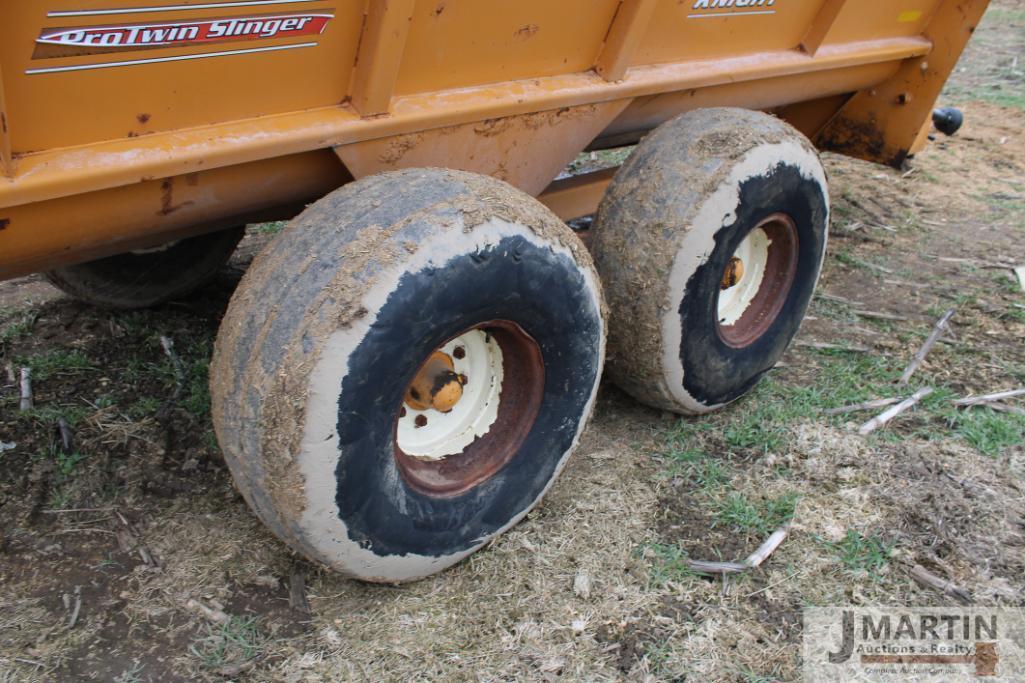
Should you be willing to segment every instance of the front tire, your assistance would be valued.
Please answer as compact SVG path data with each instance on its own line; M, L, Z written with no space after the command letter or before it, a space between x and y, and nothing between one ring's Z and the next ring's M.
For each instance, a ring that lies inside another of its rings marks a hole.
M705 109L687 113L667 122L643 140L616 175L603 200L595 222L592 251L604 282L611 312L609 372L613 380L641 402L681 414L703 414L744 396L779 360L798 329L814 291L825 254L830 202L825 173L814 148L798 131L770 115L738 109Z
M432 169L400 171L362 179L327 196L298 217L254 263L233 298L218 337L212 368L213 417L219 441L239 489L263 521L295 550L348 576L370 581L400 582L427 576L456 563L520 520L540 499L565 464L591 412L603 365L605 333L600 285L587 253L572 232L537 201L498 181L473 174Z

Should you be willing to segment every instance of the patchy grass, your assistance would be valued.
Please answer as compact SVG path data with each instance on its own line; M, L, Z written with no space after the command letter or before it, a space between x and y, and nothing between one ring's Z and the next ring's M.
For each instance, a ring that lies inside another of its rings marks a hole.
M738 411L734 418L726 423L723 433L726 444L734 451L752 449L763 451L775 451L781 448L788 438L788 423L806 414L808 406L786 400L792 392L783 388L770 378L763 382L752 394L760 399L745 405L743 411Z
M948 83L944 95L959 104L969 103L973 100L980 100L999 106L1025 111L1025 66L1020 57L1025 51L1025 11L1018 7L991 6L974 34L972 44L959 65L956 76Z
M142 396L127 408L128 415L136 419L154 415L162 404L161 400L152 396Z
M87 356L78 350L53 349L33 356L15 358L15 364L18 366L31 368L33 381L45 381L58 374L70 374L94 369L94 366Z
M1025 444L1025 416L998 412L986 407L958 410L951 420L952 427L958 436L978 451L990 457L996 457L1014 447Z
M54 454L54 459L57 465L57 470L60 475L66 478L72 476L84 457L79 451L73 451L69 453L62 450L57 450Z
M660 588L671 582L681 583L699 576L687 564L689 557L679 546L670 544L652 543L642 548L641 555L649 560L649 577L653 587Z
M665 455L667 466L667 475L673 477L682 477L694 486L707 491L717 489L725 485L729 481L730 475L729 466L718 459L712 457L700 450L692 449L676 450L671 448Z
M19 420L53 427L62 418L66 420L70 426L76 427L90 411L88 407L83 405L37 404L32 409L17 412L17 416Z
M860 257L856 256L850 251L841 251L834 254L833 257L836 261L844 265L870 273L874 276L879 277L891 270L890 269Z
M60 510L68 507L71 500L71 492L62 484L58 484L52 491L48 501L48 506L50 510Z
M9 316L15 319L4 323L0 330L0 343L6 343L20 339L30 334L38 318L38 311L32 309L18 313ZM7 314L1 317L8 317Z
M256 617L240 617L232 616L226 624L208 625L206 634L195 640L189 648L190 652L199 660L204 668L214 670L223 669L230 666L237 666L250 661L262 653L269 639L262 631Z
M113 683L143 683L143 673L145 669L145 665L140 660L135 660L132 664L113 679Z
M880 536L875 534L864 535L855 529L848 529L847 534L837 543L826 543L838 557L843 566L850 571L866 574L871 577L878 579L883 568L889 563L894 544L886 541Z
M720 505L717 515L719 521L737 531L766 535L792 520L799 496L795 493L787 493L777 497L753 500L740 493L731 493Z

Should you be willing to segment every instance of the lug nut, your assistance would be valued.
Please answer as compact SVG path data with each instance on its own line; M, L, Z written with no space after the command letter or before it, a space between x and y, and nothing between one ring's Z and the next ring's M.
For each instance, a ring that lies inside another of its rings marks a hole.
M453 351L453 357L457 359L463 359L465 356L465 350L462 346L457 346Z
M428 421L426 416L421 414L422 415L417 415L414 421L415 427L419 428L427 425Z

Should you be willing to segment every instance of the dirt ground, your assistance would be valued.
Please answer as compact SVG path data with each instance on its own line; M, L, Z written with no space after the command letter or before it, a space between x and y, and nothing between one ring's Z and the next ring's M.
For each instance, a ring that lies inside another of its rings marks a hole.
M232 289L256 250L272 238L272 227L254 227L231 266L215 284L193 298L148 312L112 314L72 302L36 276L0 285L0 681L371 680L590 680L790 681L799 679L802 606L950 604L950 598L918 585L908 575L915 563L959 585L980 605L1025 606L1025 416L983 408L957 409L953 398L1025 386L1025 295L1008 266L1025 264L1025 11L1023 0L996 0L942 101L963 106L968 122L958 136L939 139L903 173L831 155L825 158L835 202L827 268L809 318L784 362L752 395L711 418L683 419L647 409L607 384L581 448L550 495L523 523L454 569L407 587L370 586L342 579L293 557L253 516L233 488L212 435L206 381L212 339ZM788 519L792 534L761 568L725 582L689 572L686 559L739 560ZM872 413L828 414L826 410L876 398L904 396L926 385L936 390L920 406L868 438L856 430ZM906 388L893 383L942 313L956 308L951 329ZM17 387L4 368L33 367L37 407L26 413L17 411ZM171 336L185 367L181 377L160 348L160 336ZM222 624L203 617L196 604L227 614ZM60 420L68 425L72 443L62 441Z

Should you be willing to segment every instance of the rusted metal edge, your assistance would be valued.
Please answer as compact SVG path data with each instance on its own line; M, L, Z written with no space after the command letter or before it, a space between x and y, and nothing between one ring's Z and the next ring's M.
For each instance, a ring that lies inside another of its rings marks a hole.
M18 172L10 183L0 187L0 208L137 183L141 180L176 175L469 122L704 87L909 59L929 54L933 43L918 37L859 42L823 48L813 57L797 50L763 53L730 59L685 62L633 68L624 80L609 84L592 71L393 98L391 116L366 119L344 106L277 115L57 150L17 157Z

